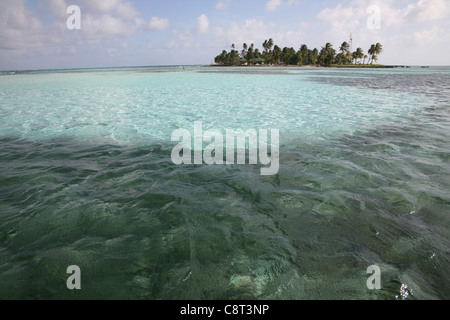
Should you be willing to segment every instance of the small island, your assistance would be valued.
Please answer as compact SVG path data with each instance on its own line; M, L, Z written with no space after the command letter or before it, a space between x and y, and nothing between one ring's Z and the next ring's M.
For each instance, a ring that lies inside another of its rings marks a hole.
M299 50L286 47L282 49L274 43L273 39L268 39L262 44L263 50L257 49L253 43L249 46L244 42L243 49L239 52L236 48L235 44L231 44L231 52L225 50L213 60L217 66L258 66L262 65L277 66L310 66L315 67L319 66L326 67L346 67L373 68L386 67L373 62L377 63L379 56L383 51L383 46L379 43L371 45L366 54L359 46L353 53L349 42L343 42L339 48L339 52L334 49L332 43L327 43L322 47L320 51L316 48L310 50L306 44L301 45Z

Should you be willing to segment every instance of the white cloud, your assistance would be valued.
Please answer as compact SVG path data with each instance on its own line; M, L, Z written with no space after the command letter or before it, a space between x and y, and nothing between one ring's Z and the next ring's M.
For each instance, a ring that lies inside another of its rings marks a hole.
M149 29L150 31L157 30L164 30L168 28L170 23L169 20L169 19L164 18L152 17L149 23Z
M169 20L164 18L152 17L148 23L144 21L141 14L129 0L80 0L81 14L81 32L67 32L66 21L68 17L67 8L70 4L70 0L45 0L43 3L48 11L54 18L50 20L45 18L30 10L26 6L26 0L0 0L0 48L7 49L27 49L49 47L75 41L79 43L97 41L119 37L127 37L140 32L166 29L169 25Z
M123 1L121 0L85 0L84 3L89 12L98 13L106 13L116 8Z
M191 48L194 44L194 37L192 33L188 30L179 31L177 30L172 30L172 36L177 39L176 40L172 40L167 44L168 49Z
M145 21L142 15L130 0L108 0L104 1L84 0L40 0L37 9L31 9L29 0L0 0L0 64L2 69L21 68L36 61L40 61L40 65L52 68L63 59L70 65L76 60L80 61L79 55L74 56L76 52L86 52L86 50L78 50L83 46L99 43L104 51L97 54L117 57L121 55L128 46L127 38L140 33L163 30L169 28L169 20L164 18L152 17L149 21ZM66 23L68 17L67 8L75 2L81 9L81 30L68 30Z
M269 11L273 11L277 10L280 5L281 7L282 1L283 0L269 0L266 5L266 10Z
M304 30L306 27L304 23L299 24L298 28L291 30L286 30L280 29L274 24L265 22L259 19L248 19L240 23L233 22L227 28L221 27L215 28L214 36L218 46L228 46L232 43L234 43L239 51L239 49L243 43L249 44L254 43L256 48L262 50L262 43L269 38L273 38L276 44L282 47L287 46L298 49L306 36Z
M303 1L301 0L286 0L284 3L283 0L269 0L266 5L266 11L275 11L279 9L282 5L286 7L290 7L290 6L299 4Z
M438 26L434 26L433 28L413 33L412 38L412 43L417 46L427 46L435 42L438 42L441 36L445 36L442 32L442 31Z
M115 15L120 17L126 20L131 20L139 16L141 16L141 14L131 3L127 2L119 2L115 7Z
M236 45L244 43L255 43L260 41L260 40L264 41L263 38L267 35L270 30L266 26L262 20L254 19L248 19L241 23L232 22L227 29L219 27L215 29L215 38L228 43L235 43Z
M383 41L384 52L380 57L389 64L400 65L450 65L450 59L448 53L450 46L447 41L449 24L441 26L435 26L416 32L400 34L393 34L384 38ZM430 52L432 52L432 59L430 59Z
M402 6L394 0L353 0L351 1L342 1L334 7L324 9L316 16L319 20L323 21L329 25L329 31L323 36L323 40L331 41L335 46L348 39L350 32L353 32L354 48L361 47L366 51L372 43L381 42L385 49L380 58L380 63L408 63L408 61L420 61L425 56L420 48L426 45L440 52L448 52L450 45L447 40L450 33L448 19L450 12L450 0L413 0ZM380 8L381 20L381 30L367 28L367 21L370 15L367 10L370 5L375 5ZM408 50L404 51L407 46Z
M196 36L204 34L208 34L210 30L210 23L208 18L204 13L197 18L197 24L190 28L177 29L173 29L171 32L173 39L170 40L167 45L168 49L188 49L195 48L200 46L199 38L196 38Z
M51 12L54 17L58 19L67 19L67 15L66 11L70 4L67 3L66 0L47 0L46 4L48 8Z
M358 5L349 5L345 6L343 3L339 3L335 8L326 8L321 11L317 16L318 19L330 24L331 28L338 32L344 30L346 34L352 31L355 31L358 26L362 23L363 19L368 17L367 12L367 6L364 11L364 6Z
M85 38L90 39L100 39L116 37L122 37L129 36L135 33L142 25L142 20L137 20L136 23L129 23L133 21L126 20L113 16L109 14L102 14L101 16L97 16L92 14L84 14L82 22L82 28L81 30Z
M219 10L226 10L228 7L231 1L232 0L219 0L216 4L216 9Z
M209 21L208 17L204 14L202 14L202 15L198 17L198 21L197 28L199 33L201 34L205 34L209 32Z
M12 50L32 48L42 46L45 42L43 26L38 16L26 8L25 4L26 0L2 0L0 3L0 48Z
M94 0L83 0L85 5L86 9L82 11L82 33L84 38L100 40L116 37L124 37L129 36L143 30L145 27L145 23L140 13L131 3L124 0Z
M335 28L350 27L354 27L361 23L365 24L368 18L367 9L372 5L378 6L380 9L382 23L384 27L399 26L404 26L408 24L419 24L429 22L438 21L447 18L450 14L450 1L446 0L416 0L417 2L410 4L403 8L396 8L393 1L369 0L353 0L349 2L344 1L339 3L335 8L324 8L317 16L318 19L329 23Z
M416 23L432 21L437 21L446 18L450 13L450 2L445 0L419 0L416 4L412 4L408 6L404 12L403 17L404 22Z
M301 0L288 0L287 2L287 6L290 6L296 4L300 4L301 2Z

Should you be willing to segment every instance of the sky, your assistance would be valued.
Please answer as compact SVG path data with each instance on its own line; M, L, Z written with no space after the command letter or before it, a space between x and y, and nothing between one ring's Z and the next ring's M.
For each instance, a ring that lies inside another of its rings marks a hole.
M393 65L450 65L450 0L164 0L0 0L0 70L25 70L166 65L203 65L212 63L215 57L224 50L230 50L233 43L239 51L244 43L253 44L261 50L264 40L272 38L279 47L289 46L298 50L302 44L319 49L329 41L338 50L341 43L353 37L353 50L360 46L366 54L371 44L380 42L385 50L379 58L379 63ZM78 17L75 11L67 11L71 5L79 6L80 11ZM68 28L68 19L70 27L79 22L80 29Z

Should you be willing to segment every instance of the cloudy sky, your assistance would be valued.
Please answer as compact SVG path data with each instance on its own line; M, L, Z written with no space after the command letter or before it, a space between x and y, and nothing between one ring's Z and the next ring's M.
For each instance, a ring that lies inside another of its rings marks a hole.
M380 63L418 65L450 65L450 0L164 0L0 0L0 70L42 69L130 66L166 65L210 64L223 49L230 50L233 42L240 49L243 43L253 43L260 48L265 39L272 38L280 47L291 46L297 49L303 44L319 48L329 41L337 48L353 34L354 49L361 46L366 53L372 43L381 42L385 51L380 58ZM67 20L71 17L66 8L76 4L80 9L81 29L70 30L67 26ZM376 20L378 9L380 19Z

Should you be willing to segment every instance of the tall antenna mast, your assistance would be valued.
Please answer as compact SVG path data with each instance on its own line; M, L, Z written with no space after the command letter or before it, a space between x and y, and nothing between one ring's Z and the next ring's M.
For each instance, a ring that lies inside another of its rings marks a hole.
M350 37L350 51L353 52L353 37L351 32Z

